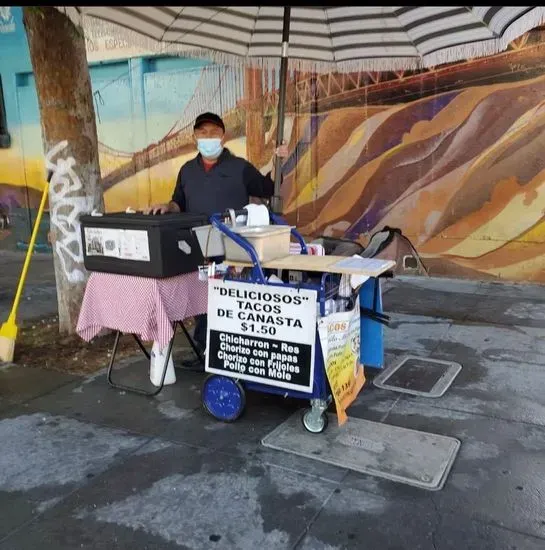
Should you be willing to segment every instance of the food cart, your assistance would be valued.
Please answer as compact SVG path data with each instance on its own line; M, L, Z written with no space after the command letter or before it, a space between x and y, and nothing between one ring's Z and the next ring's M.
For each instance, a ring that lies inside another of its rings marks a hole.
M116 388L152 396L162 391L169 363L176 324L180 324L191 344L192 340L183 324L183 319L209 311L205 368L208 375L201 390L204 408L215 418L224 421L235 421L245 409L245 389L307 400L311 403L302 418L305 429L320 434L327 426L326 409L334 399L340 424L346 420L346 409L357 396L365 381L363 365L381 368L383 360L382 325L389 319L382 313L380 278L391 274L394 261L356 257L312 255L314 244L307 245L301 235L276 215L268 213L272 225L236 227L237 216L248 213L242 209L202 219L180 214L156 217L119 213L82 218L82 239L86 246L86 267L93 272L87 286L78 324L78 333L89 341L105 328L116 330L116 339L108 371L108 382ZM116 383L111 379L120 333L132 334L146 356L151 359L140 339L153 340L164 355L150 374L153 390ZM203 260L220 256L228 267L220 278L202 264ZM290 254L291 237L297 242L300 253ZM361 278L356 285L349 285L348 276ZM100 254L93 248L95 241L100 243Z
M271 213L271 229L265 227L240 229L226 223L224 214L211 217L211 224L224 238L226 254L224 263L230 267L220 278L209 278L207 344L205 370L208 374L202 389L203 407L216 419L233 423L245 409L245 389L309 400L311 406L302 413L302 424L310 433L321 433L326 429L328 420L326 410L334 399L340 423L346 408L357 396L365 380L360 357L360 314L377 323L388 323L381 310L379 277L390 276L394 261L334 256L310 256L304 238L293 228L289 228L282 219ZM289 255L290 235L300 244L301 254ZM382 340L376 342L363 337L364 345L370 348L382 345ZM361 284L354 288L349 284L348 276L360 277ZM286 272L296 273L299 277L286 277ZM274 226L282 228L281 232L276 231ZM360 308L363 303L372 306Z

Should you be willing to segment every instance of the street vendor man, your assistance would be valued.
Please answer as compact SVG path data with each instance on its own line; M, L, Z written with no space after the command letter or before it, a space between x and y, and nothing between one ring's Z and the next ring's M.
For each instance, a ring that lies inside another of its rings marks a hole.
M226 136L224 121L218 115L208 112L198 116L195 121L193 139L198 151L197 156L187 162L180 168L171 201L169 203L153 205L144 212L148 214L159 214L183 212L210 216L230 209L239 210L248 204L250 197L269 198L274 194L275 163L274 158L272 171L264 175L248 161L231 153L225 146ZM206 315L201 315L196 318L194 338L201 351L205 351L207 323ZM288 147L283 144L275 149L275 156L286 158L288 154Z

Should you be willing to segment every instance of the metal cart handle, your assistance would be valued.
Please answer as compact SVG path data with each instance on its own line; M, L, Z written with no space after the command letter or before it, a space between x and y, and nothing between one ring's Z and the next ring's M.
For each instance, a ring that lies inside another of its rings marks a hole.
M296 229L292 228L291 231L291 235L297 240L301 247L301 254L306 255L308 254L308 250L304 239L300 233ZM270 218L274 225L288 225L284 219L278 215L270 211Z
M230 230L227 225L222 222L221 219L230 218L234 221L238 215L248 215L247 209L237 210L230 209L221 214L215 214L210 217L210 223L220 231L233 240L247 252L251 259L254 268L257 272L257 278L262 284L266 284L266 278L263 272L260 261L254 248L246 239ZM301 254L308 255L308 249L302 235L296 229L292 228L290 233L299 243L301 247ZM274 225L288 225L286 221L281 217L269 211L270 219Z
M266 285L266 278L264 274L257 254L253 246L243 237L230 230L228 226L221 221L219 217L224 218L230 216L227 212L227 216L215 214L210 217L210 223L219 231L226 235L244 249L250 257L254 268L256 270L258 282ZM247 212L245 209L243 213Z
M223 219L230 218L232 212L237 217L240 215L247 215L248 213L247 209L242 209L238 210L228 209L222 213L216 214L213 215L219 219Z
M221 219L231 218L234 227L234 220L240 215L247 215L248 211L246 209L236 210L230 209L218 215L214 215ZM291 235L297 240L301 247L301 253L305 255L308 254L308 249L305 242L303 237L296 229L292 228L291 231ZM288 225L286 221L280 216L270 211L269 210L269 215L270 219L274 225Z

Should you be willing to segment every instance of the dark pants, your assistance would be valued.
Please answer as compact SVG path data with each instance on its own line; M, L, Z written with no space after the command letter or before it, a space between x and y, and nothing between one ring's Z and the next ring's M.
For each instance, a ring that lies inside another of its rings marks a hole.
M195 317L195 325L193 337L197 345L203 352L206 348L207 322L207 314L202 314Z

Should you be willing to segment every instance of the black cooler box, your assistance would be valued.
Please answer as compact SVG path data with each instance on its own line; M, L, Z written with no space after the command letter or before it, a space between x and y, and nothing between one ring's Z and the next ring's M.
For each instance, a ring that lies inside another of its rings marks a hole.
M142 213L109 213L100 215L83 215L80 219L85 268L89 271L95 271L155 278L165 278L197 270L204 261L200 247L195 234L190 228L208 224L208 217L183 213L172 213L160 215L146 215Z

